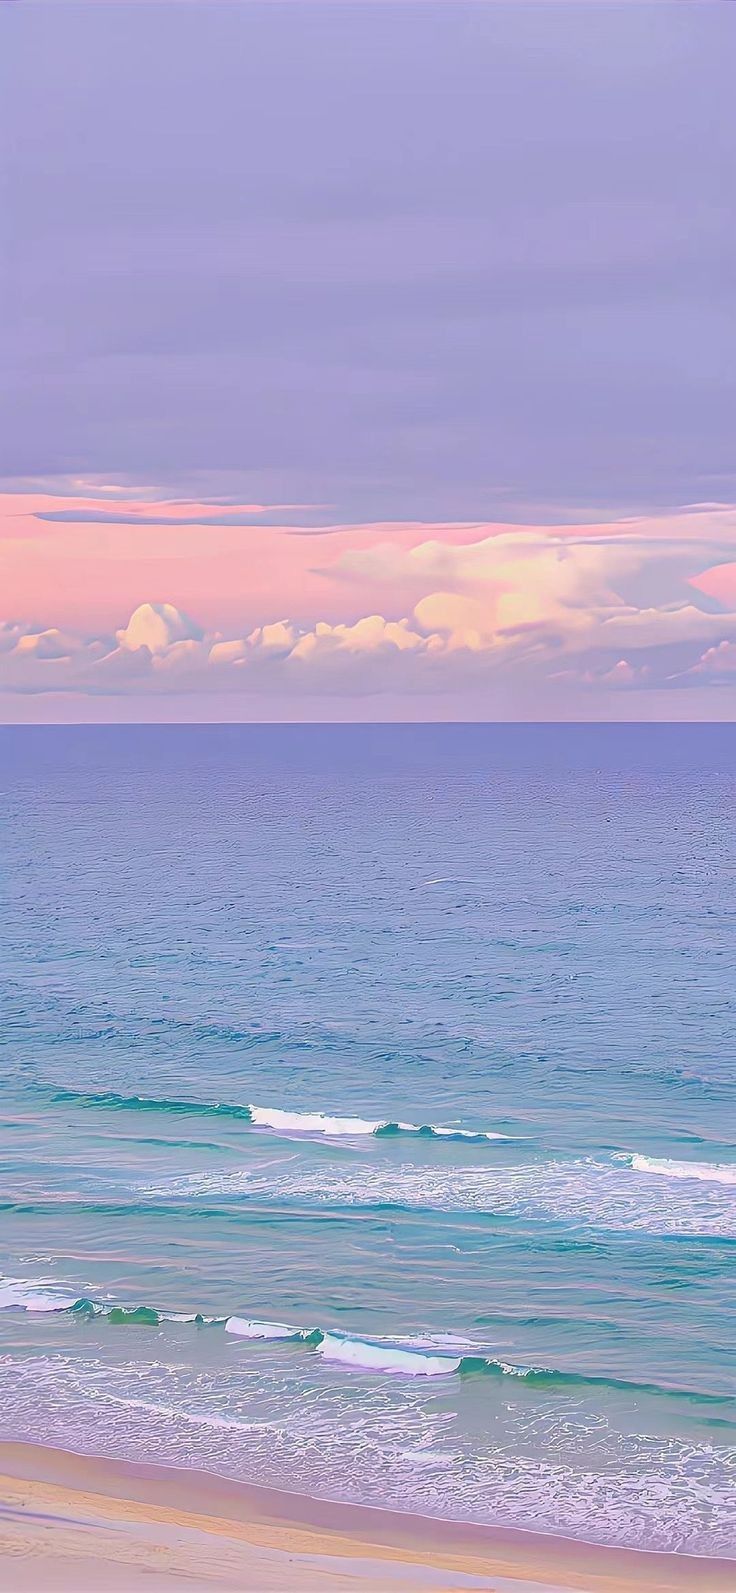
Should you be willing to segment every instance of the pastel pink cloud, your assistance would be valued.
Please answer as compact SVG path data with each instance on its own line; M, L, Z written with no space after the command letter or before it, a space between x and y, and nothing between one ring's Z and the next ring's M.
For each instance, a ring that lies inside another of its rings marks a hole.
M611 689L654 682L671 691L686 675L703 683L723 679L736 638L736 586L731 598L728 572L736 569L736 509L710 505L673 514L587 525L427 524L411 523L305 527L181 523L181 504L135 499L136 524L89 520L110 499L17 494L0 502L0 559L6 615L0 626L0 688L8 692L126 692L190 692L379 693L471 691L494 679L508 682L509 691ZM38 504L65 505L65 519L37 519Z

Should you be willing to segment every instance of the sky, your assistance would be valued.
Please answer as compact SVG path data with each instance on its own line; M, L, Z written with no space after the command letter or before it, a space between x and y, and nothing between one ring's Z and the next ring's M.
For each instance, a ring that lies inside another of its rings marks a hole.
M144 0L20 0L0 6L0 175L3 181L0 436L0 717L6 721L266 719L736 719L735 211L736 113L731 87L736 11L730 4L457 0Z

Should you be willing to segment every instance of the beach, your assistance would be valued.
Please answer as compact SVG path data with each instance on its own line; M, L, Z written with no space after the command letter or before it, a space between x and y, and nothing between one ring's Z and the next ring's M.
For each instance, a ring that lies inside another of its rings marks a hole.
M117 1592L145 1587L151 1593L181 1585L191 1591L230 1588L308 1593L312 1590L387 1590L515 1589L517 1593L570 1589L606 1593L635 1587L661 1593L689 1588L715 1593L734 1587L736 1561L599 1548L579 1542L518 1531L466 1527L388 1511L332 1505L262 1487L228 1483L204 1473L99 1460L31 1444L0 1444L0 1580L7 1593L106 1587Z

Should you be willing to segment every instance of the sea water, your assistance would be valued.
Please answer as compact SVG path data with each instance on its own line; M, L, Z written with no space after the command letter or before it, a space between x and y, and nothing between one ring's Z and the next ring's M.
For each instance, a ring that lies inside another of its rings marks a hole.
M0 731L0 819L3 867L0 1296L0 1435L218 1473L331 1498L694 1554L734 1552L736 1409L732 1353L736 1174L734 1085L736 732L729 727L232 727L9 728Z

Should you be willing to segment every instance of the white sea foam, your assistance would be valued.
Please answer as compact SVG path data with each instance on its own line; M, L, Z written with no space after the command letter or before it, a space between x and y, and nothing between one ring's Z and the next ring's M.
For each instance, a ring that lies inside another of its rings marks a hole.
M430 1131L432 1135L439 1137L445 1137L475 1140L481 1139L490 1140L506 1140L510 1137L499 1132L491 1131L478 1131L460 1128L432 1126ZM398 1123L399 1130L410 1132L423 1132L414 1125Z
M164 1452L172 1464L246 1481L270 1480L272 1485L317 1497L453 1519L537 1530L622 1546L726 1556L733 1553L735 1447L723 1443L637 1433L582 1401L529 1403L509 1399L503 1387L486 1384L493 1417L463 1434L448 1401L436 1399L437 1382L385 1377L376 1393L366 1386L358 1399L343 1377L315 1380L314 1357L292 1357L277 1382L243 1373L239 1364L190 1364L93 1359L80 1349L72 1355L0 1357L3 1434L125 1460L155 1462Z
M151 1415L163 1417L174 1422L183 1422L194 1426L241 1432L261 1431L269 1428L269 1424L243 1421L223 1416L216 1411L189 1409L160 1402L150 1401L130 1396L122 1397L102 1389L97 1393L96 1398L128 1409L141 1410Z
M0 1283L0 1309L21 1309L33 1313L48 1313L67 1310L75 1305L80 1295L65 1295L44 1287L45 1279L40 1281L12 1279L3 1279Z
M476 1140L506 1140L508 1136L494 1131L469 1129L451 1126L422 1125L411 1122L332 1115L320 1112L308 1113L251 1105L249 1109L253 1124L282 1133L297 1133L301 1135L320 1134L331 1137L359 1137L394 1132L444 1138Z
M180 1313L163 1310L159 1310L157 1313L162 1321L172 1322L185 1324L196 1323L209 1325L224 1324L224 1317L205 1316L200 1313ZM96 1308L94 1309L109 1310L110 1306Z
M433 1469L451 1466L457 1462L458 1458L457 1452L425 1449L399 1449L396 1453L398 1459L409 1463L412 1467Z
M456 1334L436 1332L438 1333L414 1334L402 1338L402 1344L413 1349L436 1351L448 1351L459 1352L463 1355L481 1355L486 1353L485 1348L476 1341ZM375 1342L382 1343L393 1343L394 1339L377 1336Z
M736 1186L736 1165L695 1162L682 1162L665 1158L659 1159L640 1154L633 1154L630 1159L630 1167L637 1172L681 1180L690 1180Z
M440 876L430 878L421 882L425 886L448 883L466 886L476 885L478 881L465 879L454 876Z
M458 1370L461 1358L430 1354L403 1344L356 1339L327 1332L317 1347L318 1353L326 1360L359 1369L407 1375L428 1377L448 1374Z
M279 1131L311 1134L318 1133L333 1136L347 1135L352 1136L372 1135L383 1125L378 1121L370 1121L357 1117L344 1117L330 1116L323 1113L302 1113L252 1105L250 1109L253 1124Z
M502 1216L509 1215L616 1230L736 1237L736 1210L732 1180L688 1178L671 1181L634 1168L630 1161L604 1162L587 1159L540 1161L468 1168L457 1164L434 1167L406 1162L332 1166L326 1178L324 1169L292 1165L270 1170L264 1177L251 1170L188 1175L138 1189L150 1198L213 1195L243 1196L249 1200L276 1199L299 1205L361 1206L392 1205L432 1211L468 1211Z
M231 1316L225 1322L225 1328L226 1332L243 1338L272 1341L295 1338L299 1336L300 1332L298 1328L285 1324Z

